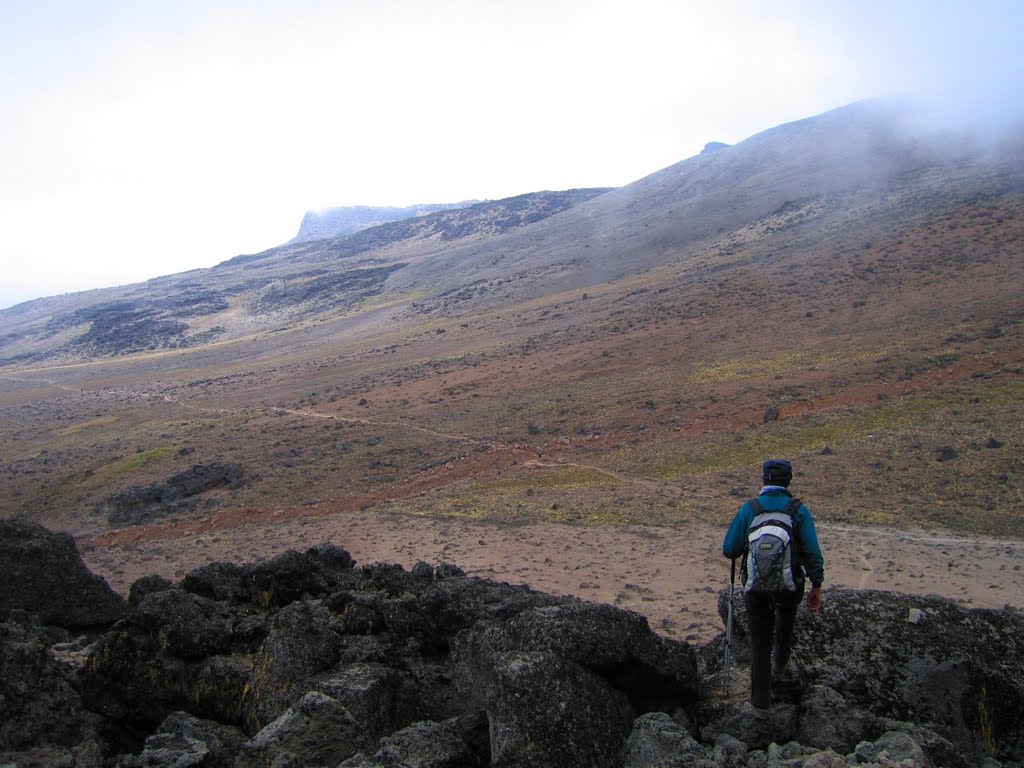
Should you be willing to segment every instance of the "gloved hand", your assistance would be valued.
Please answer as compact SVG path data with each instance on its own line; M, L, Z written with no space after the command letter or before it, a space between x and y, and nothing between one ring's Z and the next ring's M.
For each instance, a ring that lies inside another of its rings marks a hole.
M812 612L817 612L821 607L822 603L821 590L821 586L815 587L813 585L807 594L806 601L808 609Z

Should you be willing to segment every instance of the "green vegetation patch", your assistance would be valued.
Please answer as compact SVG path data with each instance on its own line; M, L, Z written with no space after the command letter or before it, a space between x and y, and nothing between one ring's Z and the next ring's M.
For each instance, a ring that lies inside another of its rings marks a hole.
M618 484L618 480L594 468L568 465L534 467L527 471L505 477L486 486L496 491L516 492L532 489L574 490L595 485L603 485Z
M833 345L810 349L786 351L772 356L753 355L733 360L714 362L701 362L675 379L673 385L678 388L686 386L717 384L791 374L795 371L826 369L833 370L850 364L876 358L892 351L893 347L885 348L874 346L868 348L851 343L843 345Z
M522 524L548 522L598 524L621 524L629 521L627 516L613 515L607 505L598 503L598 499L612 499L617 493L618 481L594 469L570 466L533 468L491 481L474 481L449 487L440 493L388 503L387 510L422 515L451 516L513 524Z
M76 423L70 426L58 430L57 435L64 437L71 436L87 430L95 429L99 427L109 426L117 423L122 420L117 416L109 415L95 418L85 421Z
M757 485L759 463L767 456L784 456L796 461L796 492L814 500L815 515L836 522L909 528L945 528L979 534L1020 536L1016 521L1021 504L1020 477L1024 432L1018 411L1024 395L1024 382L1017 378L1009 380L974 380L957 389L772 423L743 432L719 433L693 438L653 437L601 457L608 465L623 473L666 482L683 481L721 490L723 499L735 488ZM724 511L731 505L715 504Z
M795 456L825 449L847 446L885 434L921 431L939 441L950 425L959 433L983 423L991 427L1019 429L1008 422L1024 394L1024 382L1014 381L1007 385L975 386L964 392L953 392L921 397L909 396L880 404L775 422L744 432L715 433L695 438L687 435L684 446L664 436L652 437L604 456L609 465L621 471L635 472L652 479L693 478L728 470L757 466L766 456ZM972 410L970 420L961 420L957 408Z
M110 463L93 470L89 476L77 483L75 491L84 492L96 489L130 476L149 465L175 456L181 447L174 444L155 448L133 454Z

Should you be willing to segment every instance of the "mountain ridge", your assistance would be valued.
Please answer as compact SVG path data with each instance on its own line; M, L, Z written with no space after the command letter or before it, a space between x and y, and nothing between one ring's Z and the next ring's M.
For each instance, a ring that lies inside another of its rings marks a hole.
M392 206L368 206L364 205L335 207L308 211L304 214L297 233L286 245L312 240L340 237L371 227L388 222L421 216L440 211L462 208L480 202L475 200L443 204L418 204L404 207Z
M248 312L255 327L268 307L307 302L315 295L345 298L335 305L316 304L310 311L350 311L373 295L366 293L366 275L385 275L378 292L406 294L430 284L433 294L450 293L466 281L519 280L525 272L544 279L542 292L603 282L655 266L670 256L798 205L807 213L807 202L833 195L869 194L910 174L966 162L983 168L988 150L965 141L910 134L903 113L891 103L874 101L859 103L763 131L738 144L704 152L618 189L534 193L414 215L428 206L393 210L406 218L360 229L339 237L296 240L260 253L234 257L210 269L156 278L146 283L104 290L96 296L141 302L135 313L114 320L99 301L94 312L84 310L87 294L58 297L0 312L0 357L43 360L55 347L48 343L79 316L80 351L63 344L63 359L85 359L92 354L127 353L200 344L232 335L223 326L201 320L211 316L209 297L218 293L221 311ZM91 344L88 325L96 320L137 328L123 336L121 349L116 338L98 346ZM568 220L549 221L542 231L514 231L569 208L574 209ZM282 281L311 283L302 290L282 291ZM46 325L30 323L45 316L45 306L56 310ZM59 313L60 304L79 305L74 316ZM346 266L373 272L344 276ZM310 314L296 306L289 309L292 317ZM231 267L243 268L237 277L225 273ZM358 207L362 211L373 217L379 209ZM1021 152L1016 146L1017 182Z

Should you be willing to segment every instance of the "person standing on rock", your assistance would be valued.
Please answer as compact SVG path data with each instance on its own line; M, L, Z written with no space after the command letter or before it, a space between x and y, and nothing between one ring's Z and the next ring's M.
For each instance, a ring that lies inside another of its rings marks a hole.
M751 678L751 702L756 716L765 717L770 707L772 678L784 676L790 660L796 614L808 579L812 583L807 595L807 608L814 613L821 608L821 588L824 577L824 560L817 537L814 521L807 507L788 490L793 475L791 462L780 459L768 459L762 466L763 487L758 496L742 504L733 520L723 542L723 555L731 559L743 558L742 580L752 647Z

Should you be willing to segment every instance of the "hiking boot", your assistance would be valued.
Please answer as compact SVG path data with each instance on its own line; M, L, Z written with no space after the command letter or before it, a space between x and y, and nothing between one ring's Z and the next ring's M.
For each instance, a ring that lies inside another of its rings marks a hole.
M764 720L768 718L770 714L770 707L761 707L753 706L753 714L756 719L760 720Z
M771 668L771 678L780 679L788 675L789 669L789 662L781 663L773 660Z

